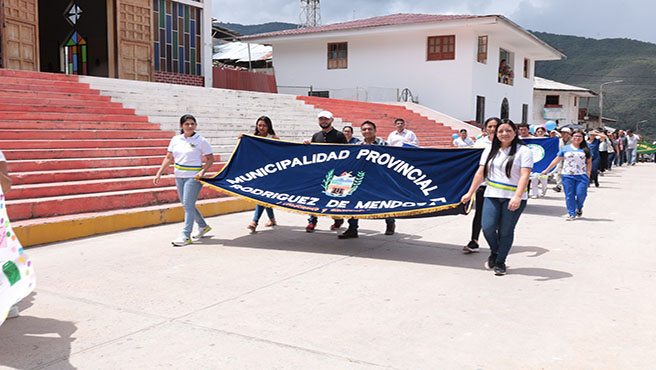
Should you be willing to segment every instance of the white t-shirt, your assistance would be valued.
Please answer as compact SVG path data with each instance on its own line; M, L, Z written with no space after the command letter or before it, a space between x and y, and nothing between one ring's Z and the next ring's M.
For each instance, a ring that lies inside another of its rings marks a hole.
M187 178L195 176L202 168L202 158L206 155L213 154L212 149L208 141L197 133L186 139L183 134L177 135L173 137L168 147L168 151L173 154L175 165L174 173L175 177Z
M510 178L505 175L506 163L510 149L500 150L495 157L489 162L487 181L487 187L484 196L494 198L513 198L520 179L521 168L533 168L533 156L531 151L526 145L519 145L515 154ZM487 147L484 151L481 157L480 165L484 165L491 151L491 147ZM524 191L521 198L523 200L528 199L528 193Z
M395 130L389 134L387 142L388 142L390 146L394 146L401 147L405 143L407 143L415 146L419 146L418 140L415 134L411 130L405 129L400 133Z
M587 159L585 153L582 149L577 149L571 146L572 145L567 145L559 150L556 156L563 157L563 162L562 175L587 175Z
M455 146L461 148L466 148L475 146L473 141L470 137L466 137L464 140L460 137L459 137L453 140L453 146Z
M475 148L485 148L483 149L490 147L492 142L491 141L488 135L477 140L476 141L474 145Z
M633 136L626 135L627 143L627 148L632 149L633 149L637 148L637 144L639 139L637 135L634 134Z

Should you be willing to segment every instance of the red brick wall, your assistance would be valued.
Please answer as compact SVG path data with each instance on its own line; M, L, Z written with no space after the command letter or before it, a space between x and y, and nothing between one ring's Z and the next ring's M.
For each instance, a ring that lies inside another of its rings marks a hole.
M154 71L153 74L153 81L156 82L176 84L184 85L197 86L205 86L204 76L197 76L168 72L158 71Z

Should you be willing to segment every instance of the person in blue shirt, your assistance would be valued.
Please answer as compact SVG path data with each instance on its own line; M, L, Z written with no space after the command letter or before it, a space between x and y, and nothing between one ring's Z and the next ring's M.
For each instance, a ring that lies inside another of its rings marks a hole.
M352 126L345 126L342 128L342 132L346 138L348 144L360 144L361 140L357 138L353 137L353 130Z
M546 174L563 160L562 173L562 183L565 195L568 214L567 220L571 221L582 216L583 205L587 196L587 190L590 179L592 167L592 158L591 151L586 143L583 131L577 131L573 133L571 143L561 148L556 157L546 169L541 174Z
M592 130L588 132L587 143L586 143L589 148L591 154L592 166L591 170L590 181L594 183L595 187L599 187L598 172L600 167L601 159L599 148L601 140L606 140L607 136L603 134L596 130Z

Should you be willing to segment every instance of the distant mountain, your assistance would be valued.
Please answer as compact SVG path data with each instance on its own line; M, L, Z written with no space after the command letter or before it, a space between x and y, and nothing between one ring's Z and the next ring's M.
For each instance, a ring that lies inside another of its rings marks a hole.
M604 116L618 120L617 127L623 129L636 128L636 123L646 119L648 122L640 124L640 132L652 138L656 138L656 44L627 39L605 39L599 40L581 37L538 32L531 32L539 38L567 54L567 60L536 62L535 75L560 82L588 88L599 93L601 83L623 79L623 82L604 86ZM591 99L589 109L591 113L598 114L598 99Z
M298 25L289 23L277 22L266 23L257 25L245 25L233 23L227 23L219 22L218 25L225 28L238 32L244 35L251 35L255 34L273 32L285 30L290 29L294 29L298 28Z

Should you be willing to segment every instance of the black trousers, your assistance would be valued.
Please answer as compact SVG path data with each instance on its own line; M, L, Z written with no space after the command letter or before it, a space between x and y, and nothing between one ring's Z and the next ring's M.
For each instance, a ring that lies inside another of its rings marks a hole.
M474 217L472 225L472 229L471 240L475 240L478 241L481 230L481 222L483 209L484 197L484 193L487 186L483 186L476 190L475 197L475 210Z
M607 151L600 151L600 155L601 161L599 171L604 172L608 167L608 158L609 156Z

